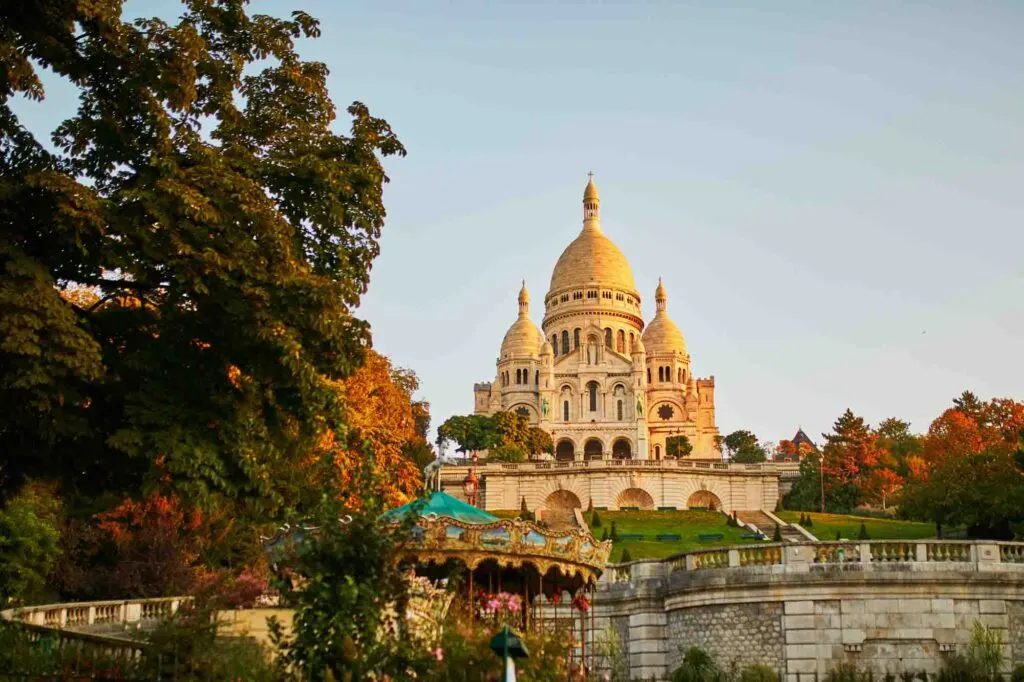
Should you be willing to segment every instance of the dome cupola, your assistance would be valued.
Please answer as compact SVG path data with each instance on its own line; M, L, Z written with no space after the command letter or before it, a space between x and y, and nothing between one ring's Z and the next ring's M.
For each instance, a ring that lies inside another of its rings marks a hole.
M506 333L501 344L500 359L502 360L513 357L520 357L527 356L534 357L538 355L545 340L540 330L529 318L529 295L524 281L518 296L518 304L519 312L517 320L513 323Z
M669 317L667 313L667 292L660 277L659 282L655 292L656 312L654 319L648 324L642 336L643 342L649 356L658 354L675 353L686 355L687 351L685 341L682 333L678 327Z

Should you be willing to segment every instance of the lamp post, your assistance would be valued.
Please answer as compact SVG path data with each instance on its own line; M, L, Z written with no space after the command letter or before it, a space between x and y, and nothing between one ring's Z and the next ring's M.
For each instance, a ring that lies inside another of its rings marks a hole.
M469 472L463 481L463 489L466 495L467 500L470 505L476 506L476 502L478 487L478 480L474 468L470 468Z
M490 641L489 648L497 655L503 659L503 682L515 682L516 674L513 659L518 658L528 658L529 654L525 645L520 638L511 631L510 627L506 624Z

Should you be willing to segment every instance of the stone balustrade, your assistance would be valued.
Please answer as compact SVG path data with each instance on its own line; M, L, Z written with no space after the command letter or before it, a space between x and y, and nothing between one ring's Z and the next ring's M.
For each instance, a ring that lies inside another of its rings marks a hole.
M792 462L768 462L752 464L741 464L710 460L691 460L687 459L669 460L614 459L592 459L588 460L558 461L534 461L518 463L492 462L484 461L474 465L470 460L463 460L453 465L446 465L441 473L457 471L461 477L471 465L480 474L503 472L531 472L557 470L605 470L609 469L650 470L699 470L729 472L768 472L786 474L798 472L799 464Z
M937 673L945 655L969 643L975 622L994 629L1001 639L1006 669L1024 661L1024 542L918 540L776 543L699 550L658 560L645 560L609 566L599 582L595 603L596 630L617 632L634 677L662 679L678 664L680 653L692 645L705 648L727 665L766 664L782 673L786 682L807 682L846 662L878 674Z
M140 629L146 629L173 615L183 603L191 600L187 597L162 598L83 602L30 606L0 611L0 616L6 620L50 628L74 631L88 631L93 632Z

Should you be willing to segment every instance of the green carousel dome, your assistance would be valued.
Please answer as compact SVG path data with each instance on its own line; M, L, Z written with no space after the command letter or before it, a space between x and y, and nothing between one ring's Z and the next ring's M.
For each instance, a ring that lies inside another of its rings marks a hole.
M499 517L460 500L444 492L434 491L424 500L415 500L400 507L389 511L382 515L384 519L394 521L403 520L408 514L415 514L421 517L445 517L468 524L485 524L500 521Z

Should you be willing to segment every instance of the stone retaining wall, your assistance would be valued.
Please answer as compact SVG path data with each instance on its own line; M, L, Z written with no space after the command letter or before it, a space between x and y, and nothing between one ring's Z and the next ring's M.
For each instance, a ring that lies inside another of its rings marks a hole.
M680 663L683 655L688 648L695 646L710 652L721 665L743 668L755 664L765 664L776 670L784 669L784 646L782 605L778 603L753 603L717 605L675 610L668 613L668 620L666 660L668 669L675 669Z

